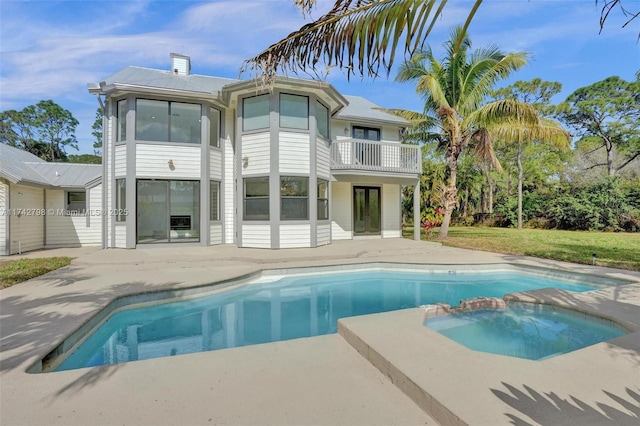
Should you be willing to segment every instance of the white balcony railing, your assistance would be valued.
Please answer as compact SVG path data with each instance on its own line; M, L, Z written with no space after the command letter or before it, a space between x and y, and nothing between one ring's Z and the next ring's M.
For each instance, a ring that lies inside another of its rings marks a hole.
M338 141L333 141L331 145L331 170L360 170L403 173L418 174L422 173L421 151L419 146L396 143L378 142L354 139L347 139Z

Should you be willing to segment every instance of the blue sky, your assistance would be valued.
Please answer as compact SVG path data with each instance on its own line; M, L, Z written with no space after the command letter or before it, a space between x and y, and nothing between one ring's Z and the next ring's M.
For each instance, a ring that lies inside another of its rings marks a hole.
M242 62L306 23L292 0L261 0L196 2L187 0L155 1L24 1L2 0L0 6L0 110L19 109L43 99L51 99L72 112L80 122L77 132L81 153L92 153L91 127L98 104L96 98L87 92L87 83L96 82L128 65L165 69L170 69L170 51L191 56L193 73L236 78ZM631 80L640 68L640 18L623 28L624 18L617 10L612 13L603 32L599 35L599 9L592 0L485 0L470 27L470 35L475 48L494 43L504 51L531 51L530 64L502 84L538 77L563 83L563 92L553 100L559 102L576 89L614 75ZM340 70L332 69L326 79L344 94L363 96L384 107L420 110L422 103L411 84L395 83L393 71L390 78L366 79L354 78L349 82ZM471 0L450 0L443 15L427 40L438 56L452 26L463 22L472 4ZM311 16L318 17L334 2L322 0ZM625 0L628 8L640 11L640 0Z

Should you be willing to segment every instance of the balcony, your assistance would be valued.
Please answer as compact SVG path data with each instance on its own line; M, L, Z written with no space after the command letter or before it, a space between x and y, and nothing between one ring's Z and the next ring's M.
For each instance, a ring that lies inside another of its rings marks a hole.
M346 140L333 141L331 145L331 171L350 170L369 171L376 172L409 174L416 175L422 172L421 150L419 146L396 143L381 142L353 139L344 139Z

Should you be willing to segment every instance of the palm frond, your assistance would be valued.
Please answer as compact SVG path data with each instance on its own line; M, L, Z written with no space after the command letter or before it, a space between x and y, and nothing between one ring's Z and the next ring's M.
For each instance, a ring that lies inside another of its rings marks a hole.
M271 82L279 72L283 73L300 71L311 74L317 73L317 67L337 66L347 70L347 78L355 74L373 77L378 76L381 67L388 75L399 47L408 55L418 50L441 14L448 0L336 0L332 9L317 20L308 24L244 62L240 72L252 72L266 82ZM293 0L305 10L312 6L313 0ZM472 17L482 0L475 0L475 5L471 10Z
M493 136L489 130L485 128L481 128L474 131L470 136L470 143L474 151L475 156L490 168L493 168L499 172L503 171L501 165L495 153L493 143Z
M505 122L516 123L522 126L538 126L541 124L539 113L534 106L512 99L505 99L491 102L476 110L468 114L464 119L462 126L464 128L473 128L490 127Z

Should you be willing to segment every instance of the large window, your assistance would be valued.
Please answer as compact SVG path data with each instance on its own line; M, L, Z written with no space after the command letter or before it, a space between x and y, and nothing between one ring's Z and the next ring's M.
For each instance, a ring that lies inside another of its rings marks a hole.
M209 142L210 146L215 147L219 147L220 129L220 111L213 108L209 108L209 112L208 114L210 127L209 138Z
M253 178L244 178L244 220L270 220L269 209L269 177L255 177Z
M309 111L308 102L308 97L288 94L280 94L280 127L298 129L309 129L308 120Z
M329 115L328 108L319 102L316 101L316 114L315 112L316 119L317 131L319 135L325 138L329 139Z
M126 219L126 179L116 179L116 187L115 214L116 214L115 218L116 222L124 222Z
M319 179L317 181L317 220L329 220L329 196L328 192L329 188L328 186L329 184L327 180Z
M243 131L249 131L269 127L269 94L256 96L243 99Z
M117 118L118 122L117 131L117 141L126 141L126 126L127 104L127 99L121 100L117 102Z
M136 99L136 140L189 143L197 144L201 143L201 106L197 104L192 104L141 99Z
M286 177L282 176L280 182L281 208L281 220L305 220L309 218L308 211L308 187L309 181L308 177Z
M67 210L71 212L82 213L86 212L86 192L82 191L76 192L67 192Z
M214 181L210 181L210 221L220 221L220 182Z
M362 139L374 141L380 141L380 129L357 126L353 126L353 138L358 139Z

